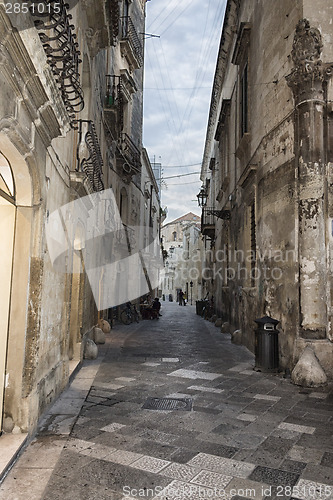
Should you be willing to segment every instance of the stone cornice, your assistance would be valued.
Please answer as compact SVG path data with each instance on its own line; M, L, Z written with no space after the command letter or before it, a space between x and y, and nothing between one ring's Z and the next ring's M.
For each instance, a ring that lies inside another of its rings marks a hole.
M211 154L211 149L216 130L217 114L219 111L219 104L224 80L227 68L228 61L234 37L234 25L235 25L240 7L240 0L228 0L226 8L224 21L218 56L217 63L213 85L211 100L205 146L202 165L201 178L203 182L208 170L208 165Z

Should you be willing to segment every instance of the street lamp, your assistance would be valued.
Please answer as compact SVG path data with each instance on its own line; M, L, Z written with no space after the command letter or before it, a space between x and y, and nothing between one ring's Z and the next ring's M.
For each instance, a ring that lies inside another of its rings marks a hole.
M197 196L198 199L198 203L199 207L203 207L206 206L207 202L208 195L206 190L204 186L202 186L200 191Z
M190 281L191 295L191 306L192 304L192 293L193 283L194 282Z

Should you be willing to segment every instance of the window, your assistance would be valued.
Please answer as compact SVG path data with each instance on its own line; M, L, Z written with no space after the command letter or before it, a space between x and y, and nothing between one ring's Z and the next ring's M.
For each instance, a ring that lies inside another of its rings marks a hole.
M239 107L239 126L240 140L247 133L249 132L249 119L248 112L249 108L248 89L248 67L249 55L250 39L251 27L250 23L242 22L239 27L232 59L232 63L239 67L239 99L238 103Z
M176 241L177 239L177 232L176 231L172 233L173 237L173 241Z

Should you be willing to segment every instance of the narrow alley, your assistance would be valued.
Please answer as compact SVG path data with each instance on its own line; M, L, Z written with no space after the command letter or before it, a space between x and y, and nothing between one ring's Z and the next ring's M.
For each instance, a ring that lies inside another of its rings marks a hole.
M160 319L141 321L128 326L116 325L107 336L106 344L101 346L97 360L84 362L70 386L55 403L41 422L38 434L22 453L0 487L0 500L113 500L157 497L165 500L173 498L278 499L333 499L333 461L332 422L333 394L328 388L312 390L298 387L279 374L265 374L254 371L254 357L245 347L232 344L229 335L195 314L195 306L180 307L176 302L163 302Z

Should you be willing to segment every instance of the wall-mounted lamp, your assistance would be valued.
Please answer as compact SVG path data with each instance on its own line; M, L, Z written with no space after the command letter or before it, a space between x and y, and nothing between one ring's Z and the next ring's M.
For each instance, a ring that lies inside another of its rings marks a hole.
M204 186L202 186L200 191L197 196L198 202L199 207L203 207L206 206L207 202L208 194Z

